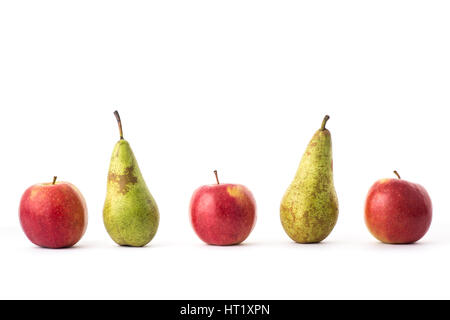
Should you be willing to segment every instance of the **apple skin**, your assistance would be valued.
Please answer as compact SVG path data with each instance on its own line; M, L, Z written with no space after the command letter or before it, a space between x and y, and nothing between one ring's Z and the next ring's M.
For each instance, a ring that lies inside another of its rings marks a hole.
M47 248L65 248L73 246L79 241L86 231L88 219L86 203L80 191L72 184L65 182L58 182L54 184L50 183L38 184L32 186L26 190L21 199L19 211L20 222L23 230L31 242L39 246Z
M403 180L397 179L383 179L376 182L371 188L368 193L365 205L365 221L368 228L373 236L382 242L390 244L406 244L413 243L421 239L426 233L431 225L432 217L432 205L431 200L425 188L420 185Z
M216 184L218 185L203 186L197 189L192 196L190 204L190 217L191 223L197 235L207 244L223 246L239 244L247 238L253 229L256 222L256 204L253 195L245 186L233 184Z

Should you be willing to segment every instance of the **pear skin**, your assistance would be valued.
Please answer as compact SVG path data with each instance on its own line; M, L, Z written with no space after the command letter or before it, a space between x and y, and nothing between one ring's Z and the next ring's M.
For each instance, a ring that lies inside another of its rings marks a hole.
M309 143L298 168L295 178L287 190L282 200L280 210L280 217L284 229L291 239L299 243L318 243L325 239L332 231L337 221L338 215L338 200L334 186L333 175L332 145L330 132L324 127L330 116L326 116L323 121L322 126L314 135Z
M128 142L123 139L122 127L119 115L116 110L115 114L119 125L120 135L120 139L115 146L111 158L107 182L107 193L103 211L103 217L105 228L112 239L118 244L124 246L142 247L149 243L155 235L159 224L159 213L157 205L148 188L144 180L132 150Z

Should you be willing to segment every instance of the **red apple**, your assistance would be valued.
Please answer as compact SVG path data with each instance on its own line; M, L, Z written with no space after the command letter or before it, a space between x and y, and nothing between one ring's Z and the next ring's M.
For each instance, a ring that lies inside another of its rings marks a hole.
M190 219L193 227L199 238L208 244L215 245L234 245L243 242L250 234L256 222L256 205L252 194L245 186L234 184L220 184L215 171L217 181L216 185L203 186L196 190L192 197L190 205Z
M70 247L74 245L79 241L86 231L88 218L85 200L79 190L73 185L67 182L56 182L56 176L52 183L35 184L26 190L21 199L19 211L19 215L22 228L30 241L39 246L49 248L61 248Z
M397 244L403 244L414 243L423 237L429 229L432 218L432 204L429 196L426 190L420 185L402 180L396 171L395 172L399 179L383 179L376 182L371 188L367 196L365 207L365 219L367 227L374 237L384 243Z

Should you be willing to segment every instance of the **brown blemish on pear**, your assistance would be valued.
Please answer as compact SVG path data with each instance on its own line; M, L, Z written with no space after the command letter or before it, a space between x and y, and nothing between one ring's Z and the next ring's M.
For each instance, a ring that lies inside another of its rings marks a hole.
M136 184L138 180L133 174L134 168L134 166L130 166L125 169L125 173L120 175L118 175L112 172L109 172L108 177L108 183L116 183L118 186L118 192L124 195L128 192L132 185Z

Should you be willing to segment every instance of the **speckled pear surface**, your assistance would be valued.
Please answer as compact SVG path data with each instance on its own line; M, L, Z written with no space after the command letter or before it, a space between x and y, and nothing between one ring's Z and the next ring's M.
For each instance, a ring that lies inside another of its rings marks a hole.
M282 226L291 239L299 243L316 243L325 239L331 232L337 222L338 214L338 201L334 186L333 177L333 168L331 134L324 126L330 117L326 116L322 124L322 128L317 131L309 143L303 156L295 177L282 199L280 211Z
M107 183L107 193L103 213L104 224L108 233L115 242L120 245L141 247L149 243L155 235L159 224L159 213L158 208L154 199L150 193L143 178L132 150L128 142L122 138L121 132L121 139L115 146L111 159ZM117 114L118 120L121 129L120 120Z

